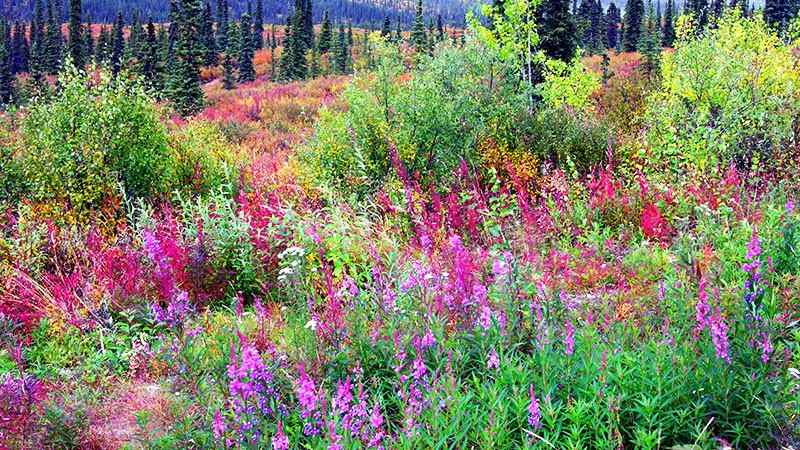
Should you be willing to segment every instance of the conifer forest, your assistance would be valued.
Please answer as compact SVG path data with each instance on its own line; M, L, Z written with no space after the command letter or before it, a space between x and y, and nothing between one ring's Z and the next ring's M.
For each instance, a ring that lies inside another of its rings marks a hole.
M55 449L313 449L332 450L501 449L800 450L800 0L394 0L337 1L329 0L0 0L0 450Z

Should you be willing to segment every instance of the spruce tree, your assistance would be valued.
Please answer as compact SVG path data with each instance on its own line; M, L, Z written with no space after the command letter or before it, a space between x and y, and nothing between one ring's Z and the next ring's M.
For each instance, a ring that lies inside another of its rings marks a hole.
M352 21L348 21L348 32L347 30L348 45L352 47L354 44L354 39L352 25Z
M263 22L264 11L263 0L257 0L253 20L253 42L254 50L260 50L264 48L264 40L263 36L264 32L264 20Z
M667 0L666 9L664 15L664 25L661 44L665 47L672 47L676 37L674 21L675 6L674 5L673 0Z
M650 9L645 20L641 36L639 40L639 46L638 50L642 55L642 63L640 67L644 70L647 75L651 76L659 71L660 67L660 58L662 49L660 41L661 41L660 30L656 23L654 12Z
M624 21L624 32L622 42L622 49L626 52L632 52L637 50L642 33L644 22L645 9L643 0L629 0L626 6Z
M4 20L0 22L0 107L11 104L14 97L14 75L12 70L11 33L10 25Z
M383 23L381 31L381 35L384 37L389 38L391 34L391 21L389 17L389 15L386 15Z
M82 69L85 67L85 43L83 37L82 12L82 4L81 0L70 0L69 5L68 48L69 54L75 67Z
M658 28L659 30L659 36L661 35L662 29L661 5L661 4L660 0L657 0L657 8L655 14L655 24Z
M84 30L84 54L87 61L91 58L94 53L94 47L95 45L93 35L93 26L92 21L91 14L87 12L86 19L86 24Z
M111 36L110 63L113 74L117 74L121 71L123 54L125 49L124 30L124 20L121 10L117 15L112 31Z
M397 18L395 32L394 41L399 44L403 42L404 41L404 37L403 37L401 25L399 17Z
M235 21L229 21L228 30L229 34L228 41L228 51L232 56L230 57L234 58L240 53L242 44L242 32L241 28L238 23L234 20Z
M303 32L304 28L304 22L302 10L296 10L293 19L291 37L288 42L289 50L287 55L289 59L288 63L289 67L289 80L301 80L306 78L308 69L306 57L306 43Z
M235 81L234 64L229 52L226 52L223 57L222 66L222 77L223 89L227 90L231 90L235 89Z
M60 63L62 59L62 49L63 37L60 24L57 18L57 13L55 9L55 2L47 2L47 25L45 33L46 37L45 64L48 74L53 75L57 74L60 67Z
M42 0L35 0L34 11L34 16L32 20L30 33L31 37L31 53L29 67L30 72L35 84L40 85L47 69L46 60L46 38L44 28L45 23Z
M301 11L301 34L303 38L304 49L309 49L313 46L314 42L313 13L312 0L299 0L302 6Z
M324 12L323 19L320 34L319 34L317 47L320 54L325 54L331 50L332 41L333 37L332 26L329 17L329 13L327 10Z
M220 52L225 52L227 51L229 35L229 13L227 0L217 0L217 9L216 13L217 17L217 34L216 38L217 42L217 50Z
M150 14L146 27L146 31L144 39L144 45L141 46L141 52L139 60L138 71L152 88L156 89L160 89L161 85L160 80L160 67L158 55L159 45L154 22Z
M26 28L23 22L15 21L14 32L12 39L12 72L15 74L21 73L29 71L30 47L26 33Z
M415 48L417 52L424 52L427 48L427 38L425 29L422 4L422 0L418 0L415 19L413 25L410 37L410 42Z
M340 23L338 35L335 39L333 57L336 73L343 74L348 73L349 49L347 36L345 32L343 23Z
M107 63L109 56L109 46L110 39L107 27L103 25L100 30L97 41L94 55L95 61L98 65L104 65Z
M280 55L280 59L278 67L279 74L279 78L284 81L289 81L291 78L290 56L292 35L292 24L294 20L293 16L286 16L286 23L284 27L283 47Z
M619 35L620 11L613 1L609 5L606 15L605 21L607 26L607 48L611 49L617 46Z
M785 32L789 27L791 20L798 16L798 8L800 8L800 1L796 0L766 0L763 12L764 20L767 24L773 27L780 32ZM738 6L743 10L747 9L746 4Z
M309 76L313 79L318 77L322 75L322 71L321 67L320 56L318 49L314 48L311 53L311 58L309 70Z
M177 22L171 25L176 27L176 41L174 47L174 60L170 66L167 89L169 99L174 103L177 111L184 116L197 112L204 105L204 94L201 88L199 74L203 56L202 49L201 34L203 18L203 7L200 0L180 0L178 7Z
M132 22L130 28L130 32L127 43L124 48L123 57L123 66L132 65L136 65L139 58L142 42L144 39L144 31L142 27L142 19L139 13L134 13L132 17Z
M444 27L441 14L437 14L437 19L436 26L437 36L436 34L437 41L441 41L440 42L444 40L445 34Z
M543 0L535 14L535 21L540 40L539 45L548 57L561 60L566 62L570 61L575 57L577 48L577 26L571 13L569 0Z
M202 31L201 32L202 36L203 58L203 64L206 66L216 66L218 63L218 58L219 54L217 49L217 45L214 33L214 19L210 3L206 3L203 15Z
M256 73L253 64L253 58L254 56L252 42L252 25L250 16L248 13L244 13L241 20L242 40L239 56L239 67L238 80L240 83L253 82L256 78Z

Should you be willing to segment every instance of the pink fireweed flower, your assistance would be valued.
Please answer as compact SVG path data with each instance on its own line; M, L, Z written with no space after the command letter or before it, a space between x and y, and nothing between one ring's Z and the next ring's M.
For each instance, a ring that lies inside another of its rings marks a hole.
M417 356L413 363L413 376L417 381L425 375L427 369L424 361L421 354L422 352L421 348L418 343Z
M392 311L396 309L396 299L397 295L395 291L388 288L383 291L383 300L385 308L389 311Z
M499 359L498 355L495 350L494 346L492 346L491 349L488 359L487 364L487 368L490 369L499 369L500 362Z
M768 338L767 333L761 332L762 338L760 345L762 352L761 358L764 363L768 363L770 356L774 351Z
M374 405L372 413L370 417L370 425L375 429L379 429L383 425L384 421L381 413L379 404L376 402Z
M696 313L696 318L698 325L698 329L701 330L705 329L708 323L711 310L708 301L708 295L706 289L708 282L705 272L700 280L697 298Z
M574 347L575 343L574 339L575 335L575 331L569 319L566 324L566 333L564 341L566 348L565 353L568 355L572 355L574 352Z
M747 260L752 261L756 259L762 252L762 250L760 246L760 242L757 235L757 231L754 227L752 234L751 240L746 245L747 249L746 256Z
M302 407L301 417L305 418L309 416L317 407L318 398L317 397L314 382L307 375L303 367L300 367L300 380L297 385L296 392L301 409Z
M716 349L717 357L722 360L728 363L731 363L731 359L729 353L729 343L727 334L728 328L722 316L719 308L717 308L716 313L711 318L709 322L709 331Z
M282 423L280 420L278 423L278 432L273 438L272 444L273 450L288 450L289 446L289 442L288 438L284 433L282 427Z
M795 202L791 200L789 200L786 202L785 209L786 214L791 214L795 209Z
M537 429L541 427L541 420L542 418L539 401L536 396L533 384L531 384L530 389L530 404L528 408L529 415L528 419L528 423L531 428Z
M216 441L219 442L223 439L227 430L227 427L224 421L222 420L219 409L215 409L214 418L212 429L213 427L213 435Z
M424 348L430 348L436 346L435 339L432 332L428 326L426 332L426 333L421 342L421 347Z
M329 437L332 442L329 446L328 444L327 450L341 450L345 447L339 443L342 439L342 436L337 434L335 430L335 424L332 420L329 423Z
M256 311L259 316L264 316L265 314L265 309L262 304L261 299L255 296L254 301L254 307Z
M333 399L332 404L334 410L345 413L349 411L353 396L351 390L352 386L350 380L350 376L347 376L345 382L339 381L336 395Z

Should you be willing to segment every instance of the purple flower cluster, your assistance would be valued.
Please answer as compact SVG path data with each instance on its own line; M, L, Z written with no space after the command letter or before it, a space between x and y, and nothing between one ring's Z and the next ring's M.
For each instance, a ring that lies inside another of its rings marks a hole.
M567 320L565 327L565 336L564 340L565 346L565 355L573 355L574 351L575 339L575 330L572 325L570 320Z
M263 429L274 416L282 416L286 414L286 407L282 402L274 377L256 348L251 344L245 342L242 346L240 358L236 354L235 347L231 345L231 358L228 367L228 373L230 393L230 402L234 418L231 428L234 436L227 438L236 442L257 445L261 442L264 433ZM228 428L223 428L221 420L215 421L215 434L222 434Z
M539 400L537 398L535 394L535 390L533 384L530 387L530 403L528 409L529 414L528 421L529 426L535 429L541 428L541 420L542 418Z
M143 238L143 244L149 259L154 266L154 274L160 290L163 297L168 299L173 297L175 288L175 283L171 268L168 262L168 258L156 236L148 230L145 230Z
M728 330L728 327L721 314L719 307L717 307L715 315L712 315L709 321L709 331L716 349L717 358L731 364L731 359L729 353L729 347L730 347L727 334Z
M189 303L188 293L181 291L178 295L168 301L164 310L157 302L153 304L152 309L153 317L158 324L165 326L169 328L182 329L186 319L192 308Z

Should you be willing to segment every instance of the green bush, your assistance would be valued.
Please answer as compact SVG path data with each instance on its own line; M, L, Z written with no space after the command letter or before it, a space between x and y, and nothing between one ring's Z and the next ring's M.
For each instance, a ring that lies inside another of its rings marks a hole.
M16 152L9 135L15 131L15 127L6 119L13 118L10 114L4 116L0 116L0 205L13 204L17 199L21 192L22 187L21 178L21 171L16 156Z
M174 166L173 185L177 188L194 193L206 193L218 191L222 186L235 182L238 174L236 170L246 163L238 158L234 146L228 143L223 131L219 127L199 119L189 121L171 131L170 144L174 160Z
M113 80L108 73L101 73L99 79L94 80L73 68L69 68L61 74L59 94L51 99L35 99L22 126L23 147L20 163L29 193L34 200L64 202L78 211L98 207L107 199L116 195L120 184L126 195L133 197L147 197L168 191L172 162L167 144L168 132L153 101L137 83Z
M537 156L540 161L548 163L552 168L573 168L583 172L587 172L597 165L606 161L610 145L611 133L607 128L589 119L583 119L563 109L556 109L544 108L536 113L522 115L518 128L511 131L511 135L522 140L522 146L527 151Z
M663 91L654 94L646 123L651 124L646 136L654 151L653 161L670 163L674 170L704 170L734 162L742 169L749 169L754 163L776 161L790 142L796 144L795 128L800 108L800 74L793 46L788 46L758 17L744 20L734 13L728 15L699 39L687 36L676 43L674 53L665 53L663 64Z
M313 182L322 181L349 194L365 195L375 191L395 171L390 154L390 147L394 148L407 173L411 176L418 174L423 186L433 182L443 184L452 179L462 159L479 165L482 156L476 150L479 142L494 133L494 125L501 118L526 107L523 91L494 51L469 38L463 49L442 45L434 58L424 60L409 72L405 73L404 64L397 52L379 44L375 53L379 63L375 74L358 75L343 94L345 111L321 110L313 139L300 155L306 173Z

